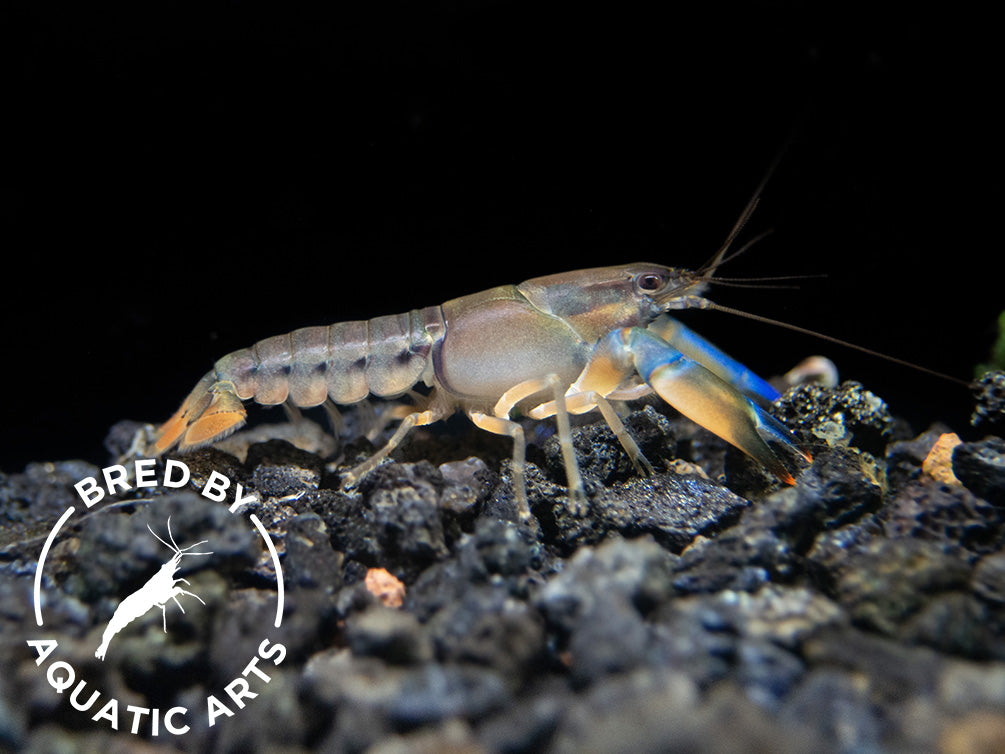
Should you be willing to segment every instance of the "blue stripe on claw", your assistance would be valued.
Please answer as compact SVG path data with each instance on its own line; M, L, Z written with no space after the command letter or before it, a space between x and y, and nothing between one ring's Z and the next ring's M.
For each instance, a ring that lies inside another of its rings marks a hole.
M776 470L771 471L789 484L794 484L793 474L812 462L812 457L794 443L792 433L782 422L756 405L751 403L756 420L754 428L756 432L780 462L785 470L783 474Z
M743 451L785 482L793 485L794 476L811 458L796 445L790 432L777 420L759 407L731 384L711 370L686 356L649 330L631 327L624 339L639 374L664 400L689 418Z
M650 326L650 330L656 333L671 346L683 353L686 357L698 362L741 391L749 396L755 396L769 403L777 399L780 395L770 384L748 368L728 355L704 338L680 322L668 316L663 316Z
M633 328L629 342L629 347L634 359L636 369L648 384L652 375L656 370L661 368L665 369L668 377L678 370L685 369L694 363L679 351L663 343L657 338L644 331Z

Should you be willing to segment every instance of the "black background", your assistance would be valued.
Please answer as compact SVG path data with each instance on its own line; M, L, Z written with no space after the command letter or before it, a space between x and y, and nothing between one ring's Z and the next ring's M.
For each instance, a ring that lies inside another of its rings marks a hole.
M698 5L443 1L300 5L257 2L108 5L13 2L5 12L12 56L5 93L7 216L0 469L16 472L28 461L81 457L103 464L106 428L119 419L163 421L219 355L300 326L400 312L495 285L567 269L642 260L696 268L714 252L783 144L788 146L745 237L770 228L773 234L721 270L724 276L827 274L799 282L799 290L713 290L710 298L862 343L967 379L990 346L1002 297L997 267L1002 233L982 233L999 212L1001 175L990 107L999 96L996 72L969 60L982 19L950 19L919 7L773 2L709 3ZM810 353L823 352L921 428L938 418L964 430L970 398L959 386L776 328L719 314L694 312L686 321L765 375L779 373Z

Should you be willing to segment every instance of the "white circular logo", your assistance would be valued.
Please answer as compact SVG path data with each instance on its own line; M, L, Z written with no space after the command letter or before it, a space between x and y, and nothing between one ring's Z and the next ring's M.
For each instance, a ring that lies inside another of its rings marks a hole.
M166 460L162 478L156 477L156 461L152 459L134 460L132 472L120 464L101 469L101 482L93 476L80 480L74 486L84 505L80 514L74 505L67 508L49 533L40 553L34 579L33 600L37 633L27 641L55 694L66 695L72 708L99 724L137 735L155 737L165 734L180 736L189 731L195 715L205 715L205 724L212 727L221 716L231 717L249 705L271 679L265 668L268 661L277 666L286 658L286 646L264 637L239 676L223 686L219 693L209 693L201 710L177 705L166 710L123 703L103 689L96 688L69 659L60 658L59 640L46 632L43 586L45 565L51 549L65 525L76 515L86 515L92 508L118 492L161 486L178 490L188 486L192 474L185 463L172 459ZM162 498L153 498L149 504L148 545L163 552L163 563L137 587L117 590L120 598L93 650L95 658L103 663L115 663L117 647L141 619L159 609L163 633L170 633L172 621L168 611L179 610L182 614L207 608L206 602L180 573L193 562L214 555L213 532L205 532L199 541L178 541L170 513L159 518L156 507ZM241 507L259 499L214 470L199 494L205 500L226 505L228 514L237 514ZM267 549L276 575L276 606L274 628L280 628L283 616L284 580L279 557L271 537L259 518L253 512L247 518Z

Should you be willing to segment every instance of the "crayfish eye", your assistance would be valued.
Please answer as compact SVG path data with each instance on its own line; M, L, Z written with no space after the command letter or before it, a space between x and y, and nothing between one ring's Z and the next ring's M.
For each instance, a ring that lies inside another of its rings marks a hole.
M662 276L656 273L643 273L637 277L636 284L639 290L647 292L651 292L659 290L663 286L664 281Z

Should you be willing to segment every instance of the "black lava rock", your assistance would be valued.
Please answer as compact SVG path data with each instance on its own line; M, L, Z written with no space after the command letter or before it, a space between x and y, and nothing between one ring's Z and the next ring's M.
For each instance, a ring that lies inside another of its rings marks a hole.
M909 439L894 441L888 445L886 454L887 474L888 485L893 490L899 490L909 481L917 479L922 474L922 466L926 458L941 435L945 433L947 428L935 426L916 437Z
M265 633L286 650L283 666L258 665L271 679L244 698L247 714L192 725L186 747L232 751L450 751L501 752L786 750L791 752L924 751L948 737L968 744L993 732L1005 705L1000 676L1005 657L1005 520L999 500L999 438L959 445L953 463L963 485L933 479L921 466L941 429L882 448L893 435L883 403L849 382L836 391L806 390L791 407L803 437L815 438L814 460L791 487L781 485L706 433L646 407L625 420L657 470L639 477L603 422L575 429L589 498L586 512L569 512L563 464L541 451L526 466L532 520L517 516L506 452L480 458L430 432L405 452L412 462L386 460L350 491L340 489L336 463L278 440L248 445L246 463L211 447L182 458L192 470L191 489L122 494L63 531L49 553L45 581L47 626L91 680L141 705L201 707L229 681L262 679L246 670ZM52 690L20 636L34 618L29 600L39 546L63 509L79 500L72 486L79 476L100 473L93 465L32 463L22 474L0 475L0 657L0 743L27 750L107 748L109 732L81 733L87 721ZM182 594L183 614L169 600L166 632L156 609L119 632L107 662L93 657L103 624L169 555L146 527L185 546L207 539L213 555L181 559L194 598ZM195 495L216 470L258 498L237 511ZM253 514L269 532L284 572L285 602L277 628L278 569L249 522ZM701 461L704 471L674 457L678 451ZM434 467L419 450L446 461Z
M893 437L894 421L885 403L857 382L846 381L834 389L812 384L802 385L792 389L776 401L775 414L791 429L805 432L825 442L832 444L846 443L880 456L884 453L886 445Z
M983 431L1002 433L1005 429L1005 372L999 370L985 373L977 382L973 389L975 400L975 407L971 419L971 425Z
M673 552L679 552L697 537L723 530L737 520L741 512L750 503L725 487L696 474L681 474L669 472L652 477L634 477L622 482L616 482L605 488L590 487L590 514L586 517L577 516L568 511L564 504L554 505L540 515L548 536L561 548L566 549L571 545L597 543L613 532L629 538L649 534Z
M624 480L635 474L634 467L620 443L604 421L573 428L572 439L581 474L607 484ZM652 407L648 405L623 419L625 427L648 461L656 467L661 467L676 456L676 441L674 432L669 421ZM565 483L565 470L557 435L553 435L543 446L548 470L553 480Z
M322 460L315 455L303 451L284 440L273 440L263 443L256 443L248 448L246 466L253 469L252 478L255 487L263 496L279 498L296 494L306 488L315 488L319 486L322 474Z
M910 484L897 494L881 513L880 518L890 538L913 538L937 542L948 552L960 551L970 554L984 554L1000 549L1002 535L1005 530L1005 511L958 485L946 485L929 478Z
M978 442L961 443L953 451L952 467L954 475L975 494L998 506L1005 505L1005 439L998 437L990 437Z

